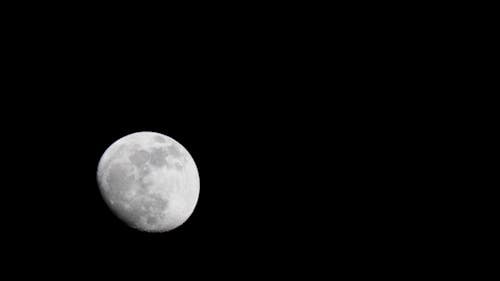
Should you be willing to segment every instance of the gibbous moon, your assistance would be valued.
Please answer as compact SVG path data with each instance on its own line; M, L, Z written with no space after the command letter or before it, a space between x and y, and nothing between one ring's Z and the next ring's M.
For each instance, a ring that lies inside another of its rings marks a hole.
M168 136L153 132L138 132L123 137L109 146L100 159L97 171L97 180L104 199L115 214L130 226L140 230L152 232L162 232L171 230L183 224L190 216L194 210L199 196L200 181L197 168L193 159L186 149L180 144Z

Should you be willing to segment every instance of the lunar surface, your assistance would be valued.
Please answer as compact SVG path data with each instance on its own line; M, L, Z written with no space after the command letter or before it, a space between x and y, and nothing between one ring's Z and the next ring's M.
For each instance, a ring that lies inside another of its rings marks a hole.
M199 196L199 177L197 168L193 159L186 149L170 137L155 132L138 132L123 137L112 144L104 153L99 162L97 172L97 180L104 199L115 214L130 226L139 230L154 232L162 232L171 230L183 224L193 212Z

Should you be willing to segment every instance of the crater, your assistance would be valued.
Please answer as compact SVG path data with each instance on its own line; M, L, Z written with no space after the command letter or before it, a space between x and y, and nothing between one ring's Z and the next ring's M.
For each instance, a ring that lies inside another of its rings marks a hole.
M181 171L183 170L183 165L177 162L174 164L175 169Z

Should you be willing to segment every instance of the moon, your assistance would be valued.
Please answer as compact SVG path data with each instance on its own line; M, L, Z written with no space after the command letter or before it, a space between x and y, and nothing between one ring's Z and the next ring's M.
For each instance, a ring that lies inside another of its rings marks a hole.
M97 171L97 180L101 194L113 213L131 227L142 231L153 232L164 232L172 230L183 224L192 214L198 201L200 182L197 166L189 153L183 146L173 139L165 135L154 132L137 132L122 137L109 146L103 154L99 161Z

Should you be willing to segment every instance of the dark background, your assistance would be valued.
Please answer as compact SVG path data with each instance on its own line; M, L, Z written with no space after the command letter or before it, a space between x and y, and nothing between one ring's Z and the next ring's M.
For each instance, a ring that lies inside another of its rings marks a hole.
M316 87L308 77L282 69L270 70L244 55L236 61L221 58L203 65L196 58L180 59L175 55L170 59L129 64L129 59L114 59L110 68L104 67L108 54L92 54L90 61L75 54L68 54L68 61L49 59L47 55L24 58L20 72L29 74L16 82L20 87L12 89L12 98L4 105L13 108L14 120L5 122L12 134L11 142L26 149L22 154L32 159L16 172L23 183L20 192L27 205L10 216L15 226L11 233L19 248L13 254L18 261L28 260L42 271L52 271L46 263L88 275L102 270L117 274L144 274L149 268L156 277L159 270L174 268L183 275L198 274L198 270L231 273L231 268L258 274L247 267L273 268L285 261L297 263L297 254L328 246L319 240L337 219L328 220L327 206L320 194L330 189L333 178L321 183L318 177L330 177L330 165L327 154L330 147L321 147L329 133L338 128L329 127L329 107L308 94ZM99 158L109 145L124 135L145 130L163 133L175 139L188 149L198 166L201 184L199 201L193 214L185 224L171 232L160 234L143 233L130 228L114 217L101 198L96 181L96 171ZM273 57L260 55L261 63Z
M427 239L434 239L446 216L429 218L428 212L441 198L439 193L426 177L442 173L441 166L449 143L439 137L449 129L449 118L434 118L451 99L439 99L432 93L446 90L432 85L439 77L439 67L429 67L424 44L416 46L409 26L401 32L390 21L378 28L349 18L312 16L305 18L287 14L295 20L262 22L252 16L234 25L239 16L233 13L230 20L213 19L197 22L188 20L163 22L164 17L151 17L139 27L134 21L106 21L107 16L98 16L104 24L90 24L94 21L83 16L68 26L72 14L63 19L38 22L12 21L5 47L4 88L1 106L6 171L4 204L5 212L4 247L17 274L33 273L16 267L27 264L38 275L95 277L190 278L195 275L233 279L259 277L319 276L333 268L358 274L408 265L406 255L425 251ZM102 200L96 182L96 171L99 158L108 146L119 138L136 131L155 131L174 138L187 148L198 166L201 184L198 205L187 222L173 231L161 234L148 234L131 229L114 217ZM439 149L441 153L432 155L429 147Z
M103 272L127 276L148 274L161 277L161 269L175 268L175 273L182 276L202 273L258 276L265 270L277 275L293 266L305 275L315 268L325 268L332 262L349 264L361 258L371 260L381 246L380 239L396 239L400 232L387 234L388 218L380 213L394 214L385 201L392 199L391 188L375 167L382 164L376 157L387 157L376 142L366 139L376 139L384 129L379 123L370 119L362 101L343 98L342 95L321 94L314 73L300 71L304 65L289 69L270 70L242 59L237 70L225 68L221 60L199 74L188 71L181 75L162 74L161 68L145 64L134 64L124 69L117 67L104 71L96 64L74 61L83 66L75 72L51 69L51 74L40 72L24 91L42 90L40 95L16 99L15 105L23 117L10 124L14 131L12 141L18 146L22 143L33 161L18 164L26 206L13 215L16 227L12 233L21 250L14 253L20 259L44 260L39 267L50 272L45 262L88 275ZM96 168L100 157L108 146L122 136L143 130L160 132L175 139L188 149L198 166L201 184L199 200L195 210L186 223L171 232L160 234L141 233L130 228L114 217L101 198L96 182ZM387 184L383 189L374 189L381 184L365 184L377 180ZM347 91L345 86L338 84L336 92ZM174 65L182 67L187 61L181 60ZM100 80L89 75L106 77ZM264 61L274 57L265 55Z

